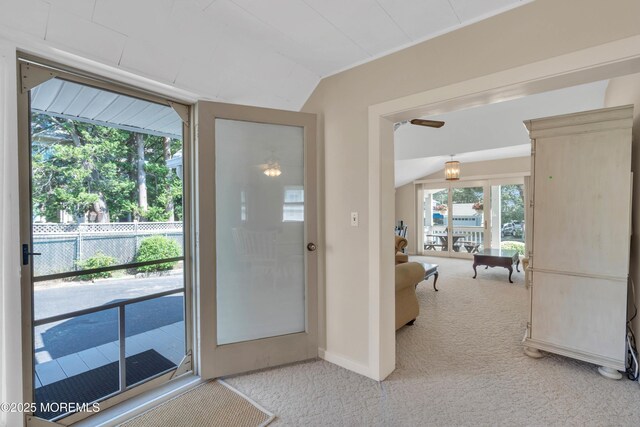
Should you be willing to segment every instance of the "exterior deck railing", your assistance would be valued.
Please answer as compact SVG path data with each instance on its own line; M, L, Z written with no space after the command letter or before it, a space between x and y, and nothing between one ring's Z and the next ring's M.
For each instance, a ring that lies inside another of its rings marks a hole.
M32 323L34 328L52 323L57 322L114 309L118 309L118 318L119 366L119 372L120 386L117 394L123 391L127 388L126 383L126 372L125 341L126 335L125 331L126 319L126 312L125 307L129 305L184 292L184 288L179 288L130 299L111 303L58 315L36 320Z

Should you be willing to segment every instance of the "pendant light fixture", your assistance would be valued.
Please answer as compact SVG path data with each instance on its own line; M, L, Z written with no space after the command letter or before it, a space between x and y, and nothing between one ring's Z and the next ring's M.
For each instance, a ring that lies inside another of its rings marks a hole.
M268 163L267 167L263 172L266 176L271 177L276 177L281 175L282 173L280 166L278 162L273 161Z
M459 180L460 174L460 162L452 160L454 156L452 153L451 157L451 161L445 162L444 174L445 172L445 179L452 181Z

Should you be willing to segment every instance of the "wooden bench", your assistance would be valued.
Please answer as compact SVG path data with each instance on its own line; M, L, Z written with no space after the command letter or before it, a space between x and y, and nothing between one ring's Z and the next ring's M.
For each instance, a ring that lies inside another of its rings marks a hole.
M435 243L425 243L424 245L424 249L427 250L443 250L443 245Z
M472 241L459 241L458 243L466 249L468 253L477 253L479 248L480 244Z

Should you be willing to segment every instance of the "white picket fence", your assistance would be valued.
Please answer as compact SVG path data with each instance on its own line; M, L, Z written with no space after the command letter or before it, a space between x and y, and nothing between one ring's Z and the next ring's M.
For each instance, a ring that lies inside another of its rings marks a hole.
M133 222L131 223L92 223L70 224L38 223L33 225L33 250L42 254L34 258L34 274L38 276L73 271L77 269L78 262L85 260L99 253L115 258L119 264L125 264L133 262L141 242L144 238L156 235L161 235L175 240L183 248L183 222L163 222L155 223Z

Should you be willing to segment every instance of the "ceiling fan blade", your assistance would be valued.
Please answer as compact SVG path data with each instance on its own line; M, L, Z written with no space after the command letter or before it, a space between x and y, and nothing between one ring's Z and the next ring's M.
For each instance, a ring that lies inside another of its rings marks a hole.
M437 128L443 127L445 123L444 121L440 121L421 119L412 119L410 122L411 124L425 126Z

